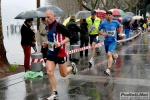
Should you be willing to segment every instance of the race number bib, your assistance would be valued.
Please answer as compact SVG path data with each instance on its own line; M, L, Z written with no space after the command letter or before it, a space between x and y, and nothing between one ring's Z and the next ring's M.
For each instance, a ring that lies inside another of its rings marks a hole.
M48 42L48 48L50 51L54 51L54 43L52 42Z
M108 31L107 30L108 36L115 36L115 31L110 31L112 30Z

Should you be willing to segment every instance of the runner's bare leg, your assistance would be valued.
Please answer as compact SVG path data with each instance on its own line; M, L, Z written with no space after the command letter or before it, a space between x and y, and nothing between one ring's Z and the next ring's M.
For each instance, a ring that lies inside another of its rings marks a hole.
M59 68L60 74L62 77L66 77L73 69L73 67L71 66L67 67L67 62L66 62L62 64L59 64Z
M54 73L56 65L54 62L55 61L51 61L47 60L46 63L47 72L49 79L49 81L51 85L52 90L54 91L58 90L56 88L56 81L54 75Z

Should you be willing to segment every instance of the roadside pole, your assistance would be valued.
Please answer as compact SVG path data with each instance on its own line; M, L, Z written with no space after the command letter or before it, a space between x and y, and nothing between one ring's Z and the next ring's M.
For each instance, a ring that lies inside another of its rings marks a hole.
M40 20L40 18L37 18L37 30L39 30ZM37 0L37 8L40 7L40 0Z
M40 18L37 18L37 31L36 35L37 39L37 51L40 51L41 50L40 41L39 29L40 23ZM37 8L40 7L40 0L37 0Z
M80 11L84 10L83 9L82 4L82 0L80 0Z

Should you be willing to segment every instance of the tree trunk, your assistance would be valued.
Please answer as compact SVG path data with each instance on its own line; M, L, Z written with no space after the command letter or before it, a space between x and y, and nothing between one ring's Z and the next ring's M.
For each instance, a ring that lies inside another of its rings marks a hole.
M10 65L8 61L6 56L6 52L3 41L4 37L3 36L2 27L2 23L1 10L1 0L0 1L0 73L4 73L4 72L8 71L8 66Z

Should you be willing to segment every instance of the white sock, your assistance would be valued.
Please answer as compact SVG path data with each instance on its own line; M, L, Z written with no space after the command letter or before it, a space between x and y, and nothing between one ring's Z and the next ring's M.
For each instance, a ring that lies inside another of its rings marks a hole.
M93 61L93 58L90 58L90 61Z

